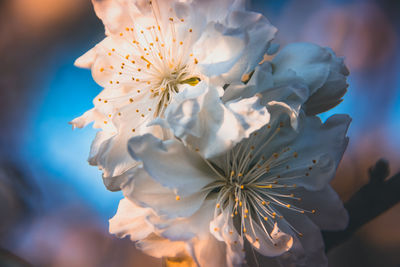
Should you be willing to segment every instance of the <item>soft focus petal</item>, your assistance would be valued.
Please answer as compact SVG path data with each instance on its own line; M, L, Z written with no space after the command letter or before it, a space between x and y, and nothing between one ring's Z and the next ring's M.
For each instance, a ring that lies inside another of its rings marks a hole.
M147 238L140 240L135 243L136 247L145 253L149 255L157 258L168 257L187 257L187 244L182 241L171 241L167 239L161 237L155 234L150 234Z
M151 210L147 208L143 208L136 205L128 199L125 198L120 201L117 212L113 218L109 220L109 232L118 236L116 237L123 238L129 235L132 241L140 240L145 238L153 232L154 230L153 226L146 220L146 217L152 214Z
M206 239L197 240L191 245L192 249L191 248L192 253L191 254L198 266L216 267L225 266L232 266L227 263L226 258L226 248L225 243L217 240L209 233Z

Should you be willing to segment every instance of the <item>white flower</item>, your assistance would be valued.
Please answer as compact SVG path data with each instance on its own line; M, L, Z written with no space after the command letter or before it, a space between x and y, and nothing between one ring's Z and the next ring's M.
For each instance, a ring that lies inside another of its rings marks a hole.
M306 259L313 262L312 266L324 266L326 262L323 249L323 243L319 229L342 229L347 223L347 215L340 200L330 187L329 182L333 177L348 141L346 133L350 120L348 116L338 115L332 117L324 124L316 117L300 117L298 131L291 127L286 105L276 103L271 107L273 120L266 126L241 142L226 154L212 159L206 159L177 140L162 141L148 134L140 137L133 138L129 143L130 152L135 159L143 162L144 169L122 187L125 196L138 205L151 208L157 215L151 222L160 236L170 240L190 242L195 237L200 239L206 235L204 229L208 229L214 237L226 246L226 260L229 266L240 264L243 260L244 238L248 241L257 252L268 257L281 255L289 250L295 256L305 255Z
M149 122L158 117L163 117L169 105L178 94L186 90L188 95L206 90L215 98L213 102L217 105L223 105L219 98L225 84L238 82L243 74L252 71L262 58L275 34L276 30L263 16L257 13L246 11L244 1L236 0L209 1L197 0L180 1L176 0L159 1L128 0L93 0L95 11L105 24L107 37L95 47L76 61L77 66L91 68L93 77L104 89L94 100L94 108L88 111L82 116L72 121L73 126L80 128L94 121L94 128L101 128L92 145L89 161L92 165L97 165L104 171L105 184L116 183L105 179L111 177L124 180L127 172L138 164L127 154L126 145L130 137L150 132L161 139L169 137L157 126L148 127ZM244 136L255 127L247 126L246 120L241 119ZM217 121L223 121L222 117L216 117Z
M109 232L121 238L129 236L131 240L135 242L136 247L151 256L159 258L166 257L185 259L195 263L199 266L216 267L227 266L231 264L227 262L225 244L216 240L208 230L208 226L205 224L198 226L203 226L196 229L197 236L191 235L190 238L180 238L188 241L175 240L174 238L169 239L163 236L170 236L170 233L176 234L179 232L179 228L188 226L193 228L193 220L180 218L173 221L175 228L170 228L169 231L157 230L150 221L156 224L158 228L163 227L159 224L166 222L171 225L171 220L163 220L159 217L149 208L144 208L137 205L127 198L123 198L120 202L117 212L113 218L109 221L110 225ZM199 221L204 213L200 211L190 219L195 219ZM210 206L204 205L205 210ZM239 255L243 256L243 252L240 251ZM206 217L205 220L210 219Z
M306 43L294 43L286 46L273 57L270 61L266 61L260 66L254 72L246 85L235 84L228 86L222 99L226 102L239 96L248 97L261 93L266 102L273 101L283 101L289 104L292 108L295 117L298 115L300 108L303 108L307 115L313 115L324 112L334 107L340 103L344 94L346 93L348 85L346 81L349 72L342 59L336 56L334 52L329 48L324 48L314 44Z

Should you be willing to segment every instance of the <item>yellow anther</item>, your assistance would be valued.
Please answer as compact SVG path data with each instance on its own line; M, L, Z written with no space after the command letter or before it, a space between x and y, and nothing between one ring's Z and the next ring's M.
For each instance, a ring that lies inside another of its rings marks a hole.
M248 212L248 210L246 208L244 212L247 214Z
M286 207L289 208L292 206L289 204L287 204Z
M101 67L100 72L103 72L104 70L104 68L102 68Z
M240 200L239 205L241 208L242 206L242 202Z
M311 212L312 212L313 214L317 211L313 209Z
M214 230L215 231L217 231L215 232L219 231L219 228L215 227Z
M244 186L242 185L239 187L242 189L244 189Z
M215 206L218 208L220 208L220 204L219 203Z
M137 131L133 128L132 131L133 132Z
M247 231L247 229L245 228L243 228L243 232L246 233Z
M267 221L268 219L268 217L264 217L264 220Z
M244 175L242 173L238 173L238 177L242 177Z
M178 201L180 200L180 196L178 194L176 197L177 202Z
M266 205L266 202L264 201L262 201L262 205Z
M134 100L132 98L129 99L129 100L131 104Z

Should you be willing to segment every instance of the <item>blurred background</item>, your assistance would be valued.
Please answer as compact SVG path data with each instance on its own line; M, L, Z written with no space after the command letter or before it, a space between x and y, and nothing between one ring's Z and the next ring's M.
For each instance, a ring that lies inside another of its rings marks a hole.
M84 267L111 266L161 266L161 262L138 252L129 240L120 240L108 234L108 219L114 215L122 195L106 191L102 182L100 172L86 162L91 141L96 133L91 127L73 132L68 122L90 108L94 97L101 91L91 78L90 71L73 67L74 60L104 38L103 24L97 19L89 0L0 0L0 214L0 265L10 261L19 261L22 266L80 266ZM332 113L349 113L353 119L349 132L350 144L336 177L332 184L343 200L348 200L367 180L367 169L382 156L390 161L391 175L400 171L400 58L399 47L400 25L400 2L396 0L362 0L358 1L330 0L282 0L278 1L250 0L249 8L264 13L279 30L277 41L283 45L291 42L305 41L331 47L340 56L344 56L351 72L348 91L341 105L321 116L324 121ZM329 253L330 266L386 266L400 266L400 205L396 205L358 231L354 237Z

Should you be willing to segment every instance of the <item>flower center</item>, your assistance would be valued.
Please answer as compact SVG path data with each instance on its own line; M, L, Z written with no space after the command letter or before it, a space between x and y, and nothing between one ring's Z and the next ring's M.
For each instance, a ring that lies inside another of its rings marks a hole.
M293 193L297 185L289 182L292 179L304 176L310 176L308 172L304 174L296 174L284 171L290 170L290 162L298 158L298 152L292 152L290 147L282 148L279 152L271 153L267 156L262 153L280 131L283 124L282 122L275 130L271 130L270 126L266 127L264 131L253 134L249 139L243 141L235 147L226 155L224 168L220 168L210 163L209 164L221 179L206 188L212 188L211 192L218 193L217 202L216 213L220 213L232 203L231 218L237 217L240 222L242 234L246 232L245 224L245 220L250 218L257 222L268 233L267 228L272 229L277 219L283 219L282 208L297 213L315 213L315 210L308 211L296 206L298 202L302 200L298 197ZM286 221L286 222L299 236L303 235L299 232ZM265 135L257 140L257 134ZM307 166L307 170L311 171L312 167ZM256 149L256 144L260 144ZM316 165L316 160L312 162Z
M99 69L100 73L105 76L109 87L126 88L127 98L126 104L135 104L140 115L140 120L146 120L155 117L162 116L172 99L174 94L178 93L181 85L187 85L196 86L200 81L200 75L197 71L196 66L199 62L193 53L193 30L184 18L178 18L172 9L161 13L158 1L148 1L149 14L136 20L131 27L127 27L119 33L112 36L112 41L107 43L103 47L107 55ZM115 99L109 98L98 100L108 104Z

